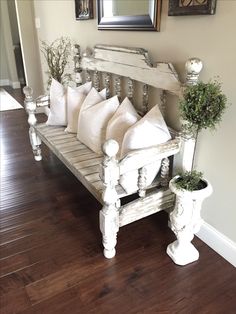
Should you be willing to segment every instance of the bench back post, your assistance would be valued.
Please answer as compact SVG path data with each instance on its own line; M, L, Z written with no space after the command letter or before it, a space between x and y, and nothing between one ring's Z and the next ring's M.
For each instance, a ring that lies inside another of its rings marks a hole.
M180 154L181 165L180 168L181 171L190 171L193 169L194 159L195 150L197 137L197 133L192 136L185 135L183 131L181 138L182 142ZM185 64L186 74L186 81L185 86L189 86L197 84L199 80L199 76L201 71L203 67L203 65L202 61L198 58L189 58ZM183 126L183 124L187 121L181 121Z

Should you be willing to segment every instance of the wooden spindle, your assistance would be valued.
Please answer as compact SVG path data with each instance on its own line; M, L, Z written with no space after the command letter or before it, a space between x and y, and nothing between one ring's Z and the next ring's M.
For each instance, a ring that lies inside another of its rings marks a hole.
M169 165L170 163L168 158L167 157L162 160L161 169L161 185L164 187L168 186L169 178Z
M115 79L115 92L119 99L121 98L121 77L119 76L118 75Z
M145 197L146 193L146 183L147 169L145 167L138 169L139 174L138 179L138 188L139 188L138 192L140 197Z
M131 101L133 98L134 87L133 84L133 80L129 78L128 81L128 97Z
M105 82L106 94L106 98L109 98L111 94L110 87L110 75L111 74L107 73L105 75Z
M160 103L161 101L160 105L160 109L163 116L164 118L165 116L166 105L167 97L165 89L164 91L163 89L160 97Z
M143 114L146 114L148 111L148 94L149 86L146 84L144 84L143 87L143 111L142 109Z
M80 45L76 44L74 46L75 55L74 56L74 66L75 78L76 86L78 86L82 84L82 79L81 74L82 70L81 65L81 60Z
M85 76L86 82L90 82L91 81L91 77L90 73L88 69L86 69Z
M100 80L99 73L96 69L96 71L94 71L94 78L93 76L94 80L94 86L97 91L100 91Z

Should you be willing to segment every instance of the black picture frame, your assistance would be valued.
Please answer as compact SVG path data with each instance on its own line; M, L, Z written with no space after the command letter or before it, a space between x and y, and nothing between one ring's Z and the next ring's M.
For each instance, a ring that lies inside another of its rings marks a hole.
M76 20L85 20L92 19L94 18L93 11L93 0L75 0L75 12Z
M133 31L137 30L148 31L160 31L161 8L162 0L154 0L153 2L154 6L153 11L154 13L152 17L149 15L140 15L132 16L126 15L122 16L104 17L103 11L104 9L104 0L97 0L98 20L98 30L129 30Z
M193 15L214 15L216 10L216 4L217 0L205 0L205 2L201 1L193 0L189 0L185 1L186 5L181 5L181 4L180 0L169 0L169 6L168 15L171 16ZM192 4L195 2L195 5Z

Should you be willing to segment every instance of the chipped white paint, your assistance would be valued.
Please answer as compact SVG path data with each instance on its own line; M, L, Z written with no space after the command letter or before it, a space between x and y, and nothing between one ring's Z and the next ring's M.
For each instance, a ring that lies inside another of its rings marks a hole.
M204 180L206 184L206 187L200 190L194 191L189 191L182 189L178 189L175 184L175 181L179 178L176 176L169 183L171 191L176 194L176 201L174 210L170 213L170 217L171 229L176 234L177 240L167 246L167 253L174 262L179 265L185 265L195 261L199 259L199 253L196 249L191 242L194 236L194 234L198 232L202 223L202 220L200 215L201 207L203 200L207 197L212 193L212 188L210 184L207 180Z
M165 210L173 208L174 204L174 195L167 189L162 188L157 191L153 191L143 198L133 201L121 207L120 210L119 225L121 227L128 224L148 216L157 212L161 210L166 209Z
M100 228L103 236L104 256L111 259L115 254L116 239L119 228L132 222L162 210L172 210L174 203L174 195L166 186L160 188L160 184L167 185L169 172L169 157L178 154L183 169L189 168L193 158L193 150L187 149L186 143L180 147L181 138L176 131L170 130L173 137L169 142L146 149L140 149L131 152L121 160L117 161L118 144L111 139L104 144L104 156L98 155L77 140L75 134L68 134L64 132L64 127L54 127L36 123L35 112L37 106L48 106L48 97L39 97L35 102L32 98L32 92L31 88L26 88L25 93L26 97L25 104L29 117L31 143L36 161L41 159L40 143L41 139L94 196L103 206L100 212ZM148 105L148 85L164 90L161 105L165 106L167 92L180 96L183 88L172 64L168 63L161 63L153 64L150 60L146 50L138 48L131 48L97 45L92 54L88 52L80 59L80 50L77 48L77 57L75 67L75 73L80 73L82 69L86 71L86 81L91 80L91 75L95 72L95 87L100 90L101 84L100 78L105 72L105 86L107 90L107 97L110 93L110 73L116 77L116 92L121 95L121 84L120 77L126 77L128 84L128 97L133 98L133 80L144 83L143 96L143 102L145 111ZM138 181L139 193L141 197L125 205L120 206L120 199L128 195L118 183L120 176L132 170L138 170L139 174ZM145 166L159 161L162 160L161 176L155 179L151 186L146 187L146 177ZM197 77L196 71L200 69L193 60L186 65L188 72L188 83L192 83Z
M181 91L181 84L177 74L172 64L168 63L159 63L153 64L151 63L146 50L138 48L134 48L112 47L99 45L95 47L93 56L84 56L81 62L82 68L95 71L96 70L115 74L119 76L123 76L149 85L158 88L163 89L175 95L180 95Z

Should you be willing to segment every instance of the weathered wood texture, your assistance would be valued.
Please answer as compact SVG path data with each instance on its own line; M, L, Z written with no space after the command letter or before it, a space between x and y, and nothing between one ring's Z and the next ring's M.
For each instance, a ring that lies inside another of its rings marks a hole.
M169 157L178 153L180 149L180 138L175 138L164 144L147 149L140 149L128 154L121 162L117 162L116 155L119 149L118 144L113 140L106 141L103 146L104 157L96 155L76 139L75 135L64 133L64 128L41 125L36 124L35 112L37 104L32 97L33 91L27 86L24 90L25 96L25 107L28 114L28 122L30 126L29 136L35 160L39 162L42 158L40 146L42 140L92 194L98 200L103 204L100 214L100 229L103 235L104 255L108 258L114 258L117 233L120 226L137 220L162 209L169 209L173 203L173 197L170 203L161 193L156 197L158 190L148 196L146 206L140 205L145 202L141 200L133 201L129 206L129 210L122 210L122 220L120 224L120 198L127 195L119 184L120 176L134 170L138 172L137 182L132 183L138 186L134 190L142 198L146 197L146 191L150 188L146 183L146 166L150 166L149 172L155 169L155 164L162 162L161 173L161 185L167 189L169 177ZM99 45L94 48L92 57L87 52L81 59L78 45L75 60L75 73L79 73L84 69L87 73L92 70L94 87L99 91L101 87L101 72L106 74L106 82L107 94L110 94L109 83L107 79L107 73L112 73L115 77L115 92L121 99L121 76L128 79L128 96L132 99L133 91L132 79L143 83L143 103L144 113L148 108L148 84L157 88L179 96L181 92L181 84L172 65L164 63L152 64L146 50L141 48L129 48ZM165 104L164 97L161 105ZM95 167L101 165L101 169Z
M186 267L176 266L165 253L166 246L175 239L167 224L167 216L163 211L121 228L117 247L119 254L112 260L104 259L101 254L100 232L98 226L98 212L101 206L60 161L42 144L43 159L40 163L34 161L29 143L27 118L23 109L1 113L1 206L0 223L1 227L0 268L1 272L0 283L0 314L59 314L68 313L72 314L105 313L172 313L195 314L212 313L216 314L235 313L236 276L235 268L196 238L193 244L200 250L200 260Z
M96 45L92 56L84 56L81 62L82 68L91 70L111 73L129 78L157 88L162 89L179 96L181 93L181 84L177 74L172 64L170 63L161 63L152 64L149 58L148 53L145 49L137 48L129 48L101 45Z
M35 125L36 132L42 140L50 149L66 166L94 196L99 201L103 204L102 197L102 193L104 189L104 186L99 175L101 164L103 159L103 155L98 155L85 146L85 145L78 141L75 134L68 134L64 132L64 127L48 126L45 123ZM136 169L141 168L148 163L149 164L178 152L180 143L179 138L149 149L137 150L129 154L118 163L119 171L119 175L123 174ZM124 197L128 195L118 183L116 189L119 198ZM153 187L160 184L160 179L157 178L151 187ZM152 198L149 196L149 203Z
M102 202L102 198L101 197L103 185L99 176L99 166L104 158L100 154L100 156L93 152L83 144L78 141L75 134L68 134L64 132L65 127L59 127L47 126L44 124L40 124L35 128L37 133L45 144L49 147L52 151L66 166L82 183L93 195L96 199Z

